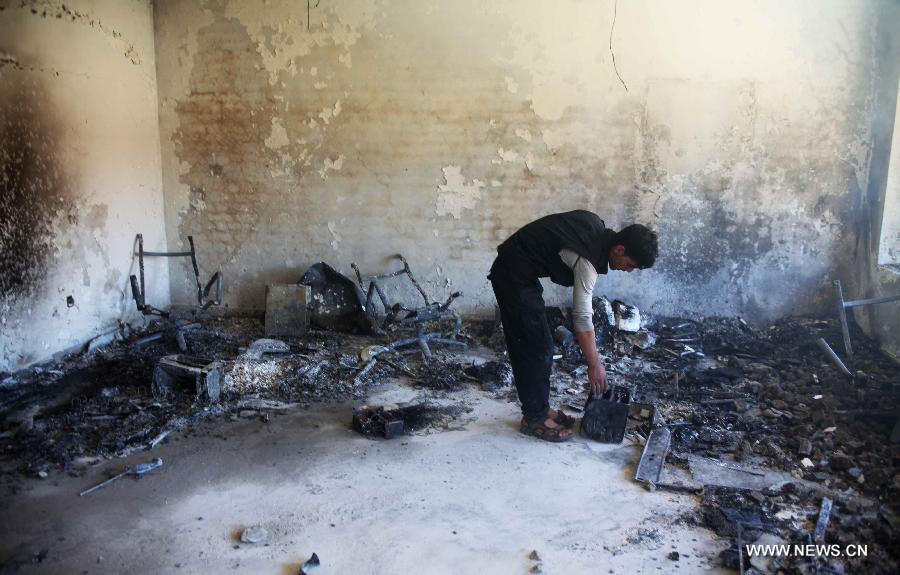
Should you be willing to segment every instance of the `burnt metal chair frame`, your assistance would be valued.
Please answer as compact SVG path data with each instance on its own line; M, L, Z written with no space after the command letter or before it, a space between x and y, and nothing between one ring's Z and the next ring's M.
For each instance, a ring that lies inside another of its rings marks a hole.
M394 323L409 325L415 324L416 336L394 342L390 347L394 349L417 344L424 357L429 360L433 357L429 343L438 344L467 350L467 343L456 340L461 329L461 317L449 307L455 299L462 296L462 292L454 292L443 303L431 301L427 294L415 278L406 259L400 253L394 256L402 262L403 268L389 273L363 277L356 263L351 264L356 274L360 288L366 294L365 311L374 330L383 334L386 327ZM422 297L425 305L418 308L407 308L398 303L390 304L379 282L401 276L406 275ZM454 322L453 329L447 338L438 332L426 332L426 324L450 319ZM377 311L375 299L376 295L381 302L385 313L385 317L380 327L377 326ZM407 313L401 318L401 312Z

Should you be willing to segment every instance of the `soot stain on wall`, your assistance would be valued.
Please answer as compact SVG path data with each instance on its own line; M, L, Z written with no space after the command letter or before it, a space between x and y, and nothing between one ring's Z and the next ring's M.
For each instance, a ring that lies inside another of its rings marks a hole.
M638 117L634 164L635 194L628 200L628 218L651 220L661 235L660 256L655 268L669 285L691 289L698 287L736 307L737 312L765 318L779 312L761 308L754 301L768 298L770 308L774 303L767 290L771 282L800 286L817 296L796 304L815 310L826 277L835 277L847 263L847 253L834 247L847 240L848 232L842 222L852 221L853 211L848 193L839 193L841 186L830 185L832 192L823 191L823 182L850 182L847 168L825 153L809 153L800 164L785 164L795 158L797 149L819 150L805 140L834 138L833 129L817 125L811 132L775 138L757 133L752 127L736 128L717 136L718 158L683 173L669 173L661 157L673 148L668 129L643 111ZM751 105L737 116L736 123L756 116Z
M84 11L73 8L65 3L51 0L20 0L14 3L0 0L0 11L13 7L29 11L33 16L48 19L54 19L84 25L96 30L105 35L121 46L123 55L134 65L140 65L142 61L138 52L132 43L128 42L121 32L114 29L104 22L95 14L90 11Z
M57 248L55 240L58 225L71 226L77 225L78 215L59 161L58 147L60 124L56 121L52 107L37 82L23 82L11 91L4 91L0 99L0 228L0 298L8 302L27 298L36 294L53 263Z

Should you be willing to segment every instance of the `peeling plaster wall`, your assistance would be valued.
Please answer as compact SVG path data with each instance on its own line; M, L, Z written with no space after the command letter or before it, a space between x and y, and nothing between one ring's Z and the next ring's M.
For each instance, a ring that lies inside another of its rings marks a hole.
M355 260L366 274L387 271L390 254L402 252L436 298L460 288L462 310L490 315L495 301L485 277L498 243L526 222L548 213L577 208L594 209L614 228L641 221L660 229L661 256L655 270L602 277L597 291L626 298L659 313L741 315L757 321L795 312L821 311L830 296L830 279L852 267L851 247L860 232L871 142L874 81L879 56L873 27L890 7L891 0L760 2L546 1L329 0L307 3L284 0L158 1L156 23L163 171L169 245L197 238L204 277L220 268L226 273L228 306L264 308L265 283L296 280L309 264L324 259L347 273ZM176 303L192 302L187 267L173 263L172 294ZM550 301L568 296L556 288L548 293Z
M53 356L136 319L128 285L135 233L143 231L148 247L165 247L152 17L150 1L94 0L36 1L0 0L0 255L0 371L10 371ZM148 288L156 305L167 306L169 298L167 267L150 263Z

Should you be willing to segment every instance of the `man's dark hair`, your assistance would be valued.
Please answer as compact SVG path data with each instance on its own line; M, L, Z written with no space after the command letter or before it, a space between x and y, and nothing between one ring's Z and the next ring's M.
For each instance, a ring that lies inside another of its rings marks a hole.
M633 259L639 268L643 269L653 267L658 253L657 233L644 225L638 224L633 224L624 228L616 233L613 239L612 245L623 245L625 249L625 255Z

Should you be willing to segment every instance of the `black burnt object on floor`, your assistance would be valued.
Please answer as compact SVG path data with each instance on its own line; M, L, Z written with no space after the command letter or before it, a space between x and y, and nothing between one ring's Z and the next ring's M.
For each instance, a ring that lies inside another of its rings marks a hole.
M349 333L366 334L374 333L373 326L366 314L366 299L361 289L351 280L323 261L311 266L297 282L311 287L309 315L310 327L322 329L330 329Z
M404 433L406 428L401 415L397 409L387 409L382 406L363 406L353 411L352 425L355 430L363 435L384 437L386 439L392 439Z
M221 393L224 374L224 363L200 357L179 354L174 354L162 357L153 373L152 390L154 397L158 400L165 400L175 394L181 392L179 388L187 386L192 388L193 396L196 401L215 403L218 399Z
M621 443L624 437L629 412L630 392L625 386L611 385L601 397L590 395L585 404L580 428L582 435L601 442L610 443Z
M392 439L411 432L420 431L430 427L445 427L463 413L471 411L471 409L460 405L433 405L427 402L410 404L383 406L362 406L353 410L352 426L354 430L368 437L382 437L386 439Z

